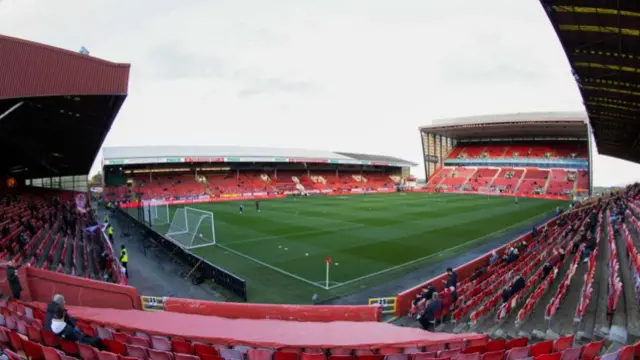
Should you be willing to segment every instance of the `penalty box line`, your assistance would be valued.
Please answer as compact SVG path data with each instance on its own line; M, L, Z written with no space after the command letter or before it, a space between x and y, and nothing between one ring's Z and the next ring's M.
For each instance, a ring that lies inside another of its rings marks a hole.
M463 247L472 244L476 243L491 236L499 234L522 224L530 222L550 212L547 211L511 225L507 227L482 236L465 243L457 245L453 247L445 249L439 252L432 254L401 264L385 269L359 277L336 285L330 286L328 290L330 290L376 276L402 268L406 266L426 260Z
M239 252L221 244L217 243L216 245L227 251L263 266L267 267L282 274L298 280L302 281L306 283L326 290L325 286L320 285L316 282L310 281L297 275L291 273L271 265L249 256L243 253Z

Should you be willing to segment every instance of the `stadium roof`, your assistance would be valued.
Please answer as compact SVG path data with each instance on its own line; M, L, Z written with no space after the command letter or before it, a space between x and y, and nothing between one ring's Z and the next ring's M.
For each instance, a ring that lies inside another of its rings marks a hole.
M640 3L636 0L625 0L588 2L576 0L541 0L542 4L558 36L568 58L583 98L598 149L600 153L640 163L640 125L638 117L640 113Z
M138 147L104 147L103 152L103 165L164 163L197 162L305 162L354 164L400 166L417 166L415 163L394 157L314 150L258 147L220 146L143 146Z
M421 132L441 135L458 140L467 139L509 137L542 137L551 136L556 137L587 138L587 121L586 114L581 112L539 112L535 113L522 113L474 116L434 120L431 125L418 128Z
M0 159L0 175L9 175L23 178L65 175L82 175L87 174L114 119L127 95L129 71L129 65L113 63L78 53L23 40L0 35L0 151L3 155Z

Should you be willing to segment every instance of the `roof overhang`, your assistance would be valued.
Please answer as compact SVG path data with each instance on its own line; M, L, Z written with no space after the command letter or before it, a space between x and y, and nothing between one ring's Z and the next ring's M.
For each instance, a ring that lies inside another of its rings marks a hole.
M177 163L320 163L352 165L383 166L409 167L418 165L416 163L393 157L374 155L370 155L301 149L271 148L228 146L147 146L143 147L104 147L103 152L103 165L107 166L116 165L131 165Z
M586 2L575 0L541 0L542 5L555 29L569 61L584 102L599 153L640 163L640 2L631 0L597 2L597 6L583 6Z
M87 174L112 123L127 95L129 71L129 65L112 63L85 55L19 39L0 36L0 151L5 155L0 158L0 174L24 178L30 178Z
M544 113L525 113L490 115L454 118L434 120L431 125L418 128L421 132L426 133L440 135L457 140L489 138L547 138L551 137L558 138L566 138L587 139L588 133L586 114L581 112L548 112Z

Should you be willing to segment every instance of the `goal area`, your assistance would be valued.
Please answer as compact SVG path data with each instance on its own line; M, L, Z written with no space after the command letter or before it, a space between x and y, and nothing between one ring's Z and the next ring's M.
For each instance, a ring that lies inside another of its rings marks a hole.
M216 244L215 238L214 217L212 212L189 207L184 207L176 210L165 237L166 237L185 249L192 249Z
M143 205L143 218L145 222L152 226L164 225L168 225L170 223L169 208L167 203L157 202L144 202Z

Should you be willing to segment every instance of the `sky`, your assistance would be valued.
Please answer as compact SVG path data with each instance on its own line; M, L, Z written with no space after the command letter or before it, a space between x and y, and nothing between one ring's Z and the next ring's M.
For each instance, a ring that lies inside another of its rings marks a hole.
M537 0L450 0L446 1L414 0L172 0L0 0L0 33L76 51L83 45L95 56L116 62L131 63L129 94L106 139L103 146L160 145L224 145L299 148L367 153L394 156L420 163L422 159L418 127L440 118L519 112L584 110L579 92L558 39ZM640 179L640 166L597 154L594 160L595 186L619 185ZM425 170L420 165L411 172L422 178ZM99 171L100 154L91 171Z

